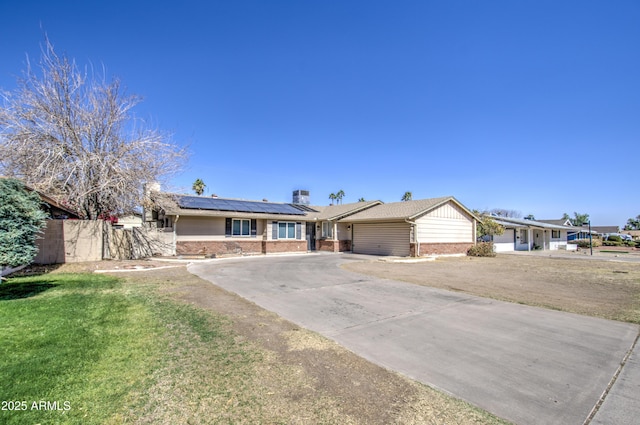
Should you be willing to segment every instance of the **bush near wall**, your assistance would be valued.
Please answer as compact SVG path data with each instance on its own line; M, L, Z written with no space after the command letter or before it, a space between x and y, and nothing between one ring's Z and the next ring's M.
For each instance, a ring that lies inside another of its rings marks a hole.
M609 240L605 240L604 242L603 240L603 245L606 246L622 246L623 244L622 242L618 241Z
M598 247L602 245L602 241L596 238L592 239L592 245L590 245L590 243L589 239L582 239L570 241L568 243L572 244L576 244L581 248L589 248L590 246L594 247Z
M494 257L497 255L494 251L493 242L481 242L469 248L467 252L467 256L486 257Z

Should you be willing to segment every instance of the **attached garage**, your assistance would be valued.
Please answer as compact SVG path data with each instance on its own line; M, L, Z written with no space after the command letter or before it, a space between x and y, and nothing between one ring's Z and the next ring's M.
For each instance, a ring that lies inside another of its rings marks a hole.
M403 222L380 222L378 223L357 223L353 224L353 242L352 249L354 253L391 256L410 256L410 224Z
M353 242L352 249L354 253L391 256L413 256L465 254L470 247L475 244L476 224L477 217L453 197L435 198L378 205L340 220L340 222L351 226Z

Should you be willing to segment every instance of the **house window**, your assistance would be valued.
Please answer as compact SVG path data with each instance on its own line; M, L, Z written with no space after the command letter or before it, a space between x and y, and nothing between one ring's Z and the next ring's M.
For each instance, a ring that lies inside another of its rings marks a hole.
M520 243L528 243L528 229L521 229L520 232Z
M278 239L296 239L296 224L293 222L278 222Z
M232 226L232 236L251 236L251 223L249 219L233 219Z
M333 227L332 222L328 221L322 223L322 238L330 238L332 237L332 233Z
M560 234L560 230L552 230L552 238L555 239L559 239L561 237Z

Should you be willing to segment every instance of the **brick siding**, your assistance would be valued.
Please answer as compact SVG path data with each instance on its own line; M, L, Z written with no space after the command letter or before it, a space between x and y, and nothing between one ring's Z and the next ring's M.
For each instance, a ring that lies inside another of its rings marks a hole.
M307 240L271 240L269 241L262 241L262 252L266 254L271 253L296 252L307 252Z
M473 243L420 243L420 256L437 255L460 254L465 254L470 247L474 245ZM416 243L410 243L410 256L415 257L416 255Z
M197 255L212 256L234 254L258 254L262 253L262 240L249 240L245 241L184 241L176 243L176 255Z
M351 240L339 240L341 241L333 240L321 239L316 241L316 248L318 251L337 252L344 252L351 251Z

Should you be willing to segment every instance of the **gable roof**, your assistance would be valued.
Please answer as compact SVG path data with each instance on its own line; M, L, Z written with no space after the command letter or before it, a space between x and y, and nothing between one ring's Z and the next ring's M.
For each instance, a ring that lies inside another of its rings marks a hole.
M535 220L539 222L552 224L566 226L572 226L571 223L570 219L542 219L538 220Z
M620 231L619 226L591 226L591 229L596 232L601 234L608 233L617 233Z
M368 201L344 204L333 205L320 207L316 206L310 207L319 212L317 214L309 213L312 217L318 220L324 220L335 221L340 219L370 208L382 204L382 201L377 200L375 201Z
M384 221L407 220L415 219L449 202L454 203L473 218L477 220L477 217L452 196L390 203L378 205L345 218L344 221L354 222L359 221Z
M568 226L550 223L537 220L533 220L517 218L507 217L500 217L490 216L494 221L499 224L506 227L513 227L526 228L531 227L547 229L568 230L575 230L576 228L572 226Z

